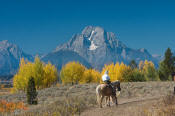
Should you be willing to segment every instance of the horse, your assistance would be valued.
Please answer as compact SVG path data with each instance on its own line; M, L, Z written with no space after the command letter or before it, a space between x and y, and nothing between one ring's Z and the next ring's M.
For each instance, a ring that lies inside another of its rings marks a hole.
M102 102L105 96L106 98L106 103L108 99L109 99L109 101L111 96L112 100L116 105L117 106L118 105L117 96L114 94L113 93L112 87L111 89L107 84L101 84L96 87L96 91L97 101L100 106L101 109L102 107ZM114 90L118 89L119 93L121 90L120 85L120 81L117 80L117 81L112 82L111 84ZM110 102L109 105L110 107Z
M118 80L111 83L111 84L114 88L115 89L116 99L120 94L121 89L120 86L120 82ZM105 99L106 105L110 107L110 96L108 97L109 96L104 97L107 99ZM117 91L119 91L118 93L117 95ZM117 89L116 90L116 88L117 88ZM117 103L118 103L118 102L117 101ZM117 105L117 104L116 103L116 105Z

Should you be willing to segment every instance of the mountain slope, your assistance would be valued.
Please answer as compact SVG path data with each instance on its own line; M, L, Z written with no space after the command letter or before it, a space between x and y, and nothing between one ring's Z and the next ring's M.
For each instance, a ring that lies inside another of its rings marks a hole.
M44 62L48 62L48 61L55 65L59 70L60 68L61 70L62 66L71 61L76 61L80 62L80 63L85 65L86 67L90 68L91 66L87 61L75 52L67 50L59 50L59 51L51 53L50 53L42 58L42 59Z
M152 57L152 55L145 49L141 49L135 50L137 49L128 48L127 46L117 39L114 33L105 31L103 28L99 27L88 26L84 28L81 34L75 34L67 43L57 46L57 47L52 53L52 54L56 53L60 51L67 51L65 50L71 51L76 53L83 58L94 68L101 70L105 63L106 64L118 62L121 62L128 63L132 60L134 59L135 60L138 62L141 60L145 60L145 59L153 61L156 65L158 61L156 58ZM49 54L46 56L52 59L50 55L49 57ZM56 58L59 59L59 57ZM47 60L49 61L49 58Z
M30 60L33 60L33 57L32 56L25 53L20 49L17 45L9 43L7 40L3 40L5 41L1 41L0 44L0 76L14 75L18 69L19 65L20 59L23 58Z

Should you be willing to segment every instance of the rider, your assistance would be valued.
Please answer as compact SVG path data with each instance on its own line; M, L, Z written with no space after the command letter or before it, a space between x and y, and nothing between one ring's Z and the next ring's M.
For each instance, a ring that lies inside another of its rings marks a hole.
M102 76L102 80L104 83L109 85L110 88L111 86L113 94L117 94L116 93L114 89L111 84L110 77L108 75L108 71L109 70L105 71L104 75Z
M108 75L108 71L109 70L105 71L104 75L102 77L102 81L107 84L108 84L112 83L110 81L110 77Z

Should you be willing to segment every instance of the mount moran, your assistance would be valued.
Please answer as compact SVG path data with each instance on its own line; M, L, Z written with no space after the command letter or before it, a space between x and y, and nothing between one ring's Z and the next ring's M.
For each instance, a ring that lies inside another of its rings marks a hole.
M42 61L46 62L50 61L53 64L60 70L62 66L71 61L77 61L84 65L88 68L94 68L100 70L101 70L105 63L106 64L107 64L119 62L123 62L127 64L132 60L134 60L138 62L142 60L146 60L153 61L156 66L158 66L158 62L161 61L159 57L152 56L147 50L143 48L141 49L136 49L128 48L126 45L116 38L115 34L111 32L107 32L107 31L100 27L86 26L80 34L76 34L72 36L72 37L68 42L63 44L56 47L56 49L46 55L41 57ZM0 42L0 76L12 75L15 74L18 69L20 60L23 57L28 60L31 61L33 60L33 56L25 53L16 45L10 43L6 40Z
M101 70L105 63L106 64L119 62L123 62L127 64L132 60L134 60L137 62L148 59L146 60L152 61L157 65L159 61L156 56L154 57L145 49L144 48L136 50L137 49L128 48L127 46L117 39L114 33L105 31L103 28L100 27L86 26L80 34L76 34L72 36L72 37L68 42L63 44L56 47L56 49L42 58L43 61L47 62L49 61L54 64L60 69L63 65L69 61L78 61L83 64L87 67L91 67L96 69Z

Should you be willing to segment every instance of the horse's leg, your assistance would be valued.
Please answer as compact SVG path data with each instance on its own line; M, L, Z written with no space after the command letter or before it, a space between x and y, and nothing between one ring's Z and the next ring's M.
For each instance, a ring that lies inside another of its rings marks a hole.
M110 95L108 98L108 103L110 108Z
M100 108L102 108L102 103L104 96L102 95L100 99Z
M110 97L106 96L105 98L107 99L105 99L106 101L105 100L106 106L110 106Z
M106 101L108 101L108 97L105 97L105 102L106 106L108 106L108 102Z
M112 98L113 104L114 102L117 107L118 104L117 97L115 96L111 96Z
M97 102L100 106L100 100L101 98L99 94L96 94L97 98Z
M116 99L116 103L115 103L117 107L118 103L117 97L115 97Z

